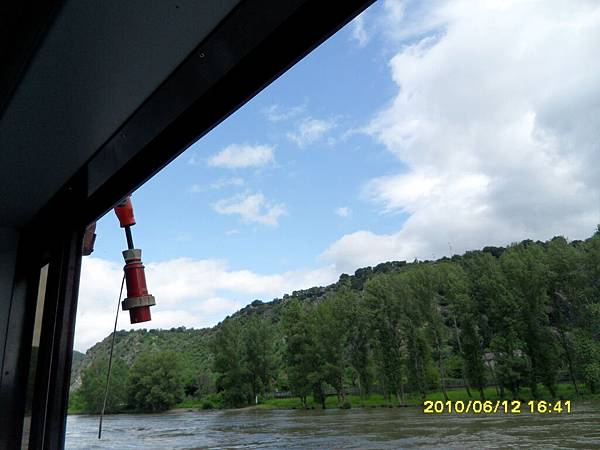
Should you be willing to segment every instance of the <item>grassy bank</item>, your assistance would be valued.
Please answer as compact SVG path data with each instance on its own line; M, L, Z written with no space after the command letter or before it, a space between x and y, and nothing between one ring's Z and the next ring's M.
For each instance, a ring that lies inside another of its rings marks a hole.
M365 398L355 395L347 395L346 400L352 408L376 408L381 407L422 406L423 402L418 394L411 393L406 395L403 405L394 398L389 400L380 394L373 394ZM557 389L557 399L572 400L575 406L580 402L600 404L600 394L591 394L585 385L579 386L580 395L578 398L571 384L558 384ZM298 396L293 398L265 399L253 408L274 410L281 409L287 410L304 408ZM210 399L188 399L177 404L173 409L221 409L214 396ZM471 400L479 400L479 392L472 390L473 397L469 397L466 390L462 388L448 390L448 398L453 401L461 400L466 401ZM85 414L83 407L79 401L71 401L69 407L68 414ZM487 387L484 392L486 400L500 400L501 398L494 387ZM341 407L336 396L328 396L326 400L326 408L334 409ZM434 391L426 395L426 400L445 400L442 391ZM525 402L532 399L529 388L521 388L518 398ZM539 386L540 399L553 400L552 396L543 386ZM308 409L318 409L322 407L309 396L308 403ZM504 399L512 399L512 395L508 391ZM134 414L136 411L127 411Z
M404 396L406 401L402 404L395 398L388 400L382 395L374 394L364 398L354 395L349 395L345 398L353 408L386 407L413 406L422 406L423 402L419 394L411 393ZM583 386L579 386L580 394L579 398L575 393L573 386L569 384L559 384L557 388L557 399L569 399L575 402L580 401L587 401L600 402L600 394L593 395ZM258 406L267 409L301 409L303 406L298 398L288 398L284 399L267 399ZM469 397L467 392L464 388L448 389L448 399L454 401L461 400L466 401L479 399L479 392L471 390L472 397ZM484 390L485 400L498 400L502 398L494 387L489 387ZM529 388L522 388L517 398L523 401L533 400ZM425 400L445 400L442 390L428 393ZM329 396L326 401L326 408L336 408L341 407L336 396ZM552 400L552 396L548 390L540 386L539 391L540 399ZM308 402L308 408L321 408L310 398ZM511 393L505 393L505 399L512 399Z
M402 405L395 397L389 400L380 394L373 394L365 398L355 395L347 395L346 400L354 408L398 407L403 406L422 406L423 403L419 394L411 393L405 395L405 400ZM585 385L579 386L580 396L577 397L572 384L558 384L557 389L557 399L568 399L573 401L575 405L579 402L600 402L600 394L591 394ZM254 407L261 409L303 409L303 405L298 397L280 398L265 399ZM453 401L461 400L466 401L471 399L479 400L479 391L471 390L472 397L468 396L467 391L463 388L447 390L449 399ZM175 408L202 409L207 402L203 400L187 400L178 404ZM484 392L486 400L497 400L501 399L495 387L487 387ZM326 400L326 408L341 408L337 396L328 396ZM532 400L530 389L522 387L517 398L523 401ZM426 400L444 400L443 391L434 391L426 395ZM539 390L540 399L553 400L549 390L540 385ZM318 409L322 407L309 396L308 403L308 409ZM506 392L505 399L512 399L512 393ZM218 406L213 404L214 408Z

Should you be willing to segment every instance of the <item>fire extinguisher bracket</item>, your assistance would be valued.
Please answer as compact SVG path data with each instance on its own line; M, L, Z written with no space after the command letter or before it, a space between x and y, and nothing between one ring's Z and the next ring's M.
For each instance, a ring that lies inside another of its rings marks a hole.
M141 257L142 251L141 249L130 249L122 251L122 252L125 262L128 262L133 260L137 260L141 261Z
M144 296L132 297L128 297L122 301L122 310L128 310L139 307L148 306L153 306L156 304L155 299L153 295L142 295Z

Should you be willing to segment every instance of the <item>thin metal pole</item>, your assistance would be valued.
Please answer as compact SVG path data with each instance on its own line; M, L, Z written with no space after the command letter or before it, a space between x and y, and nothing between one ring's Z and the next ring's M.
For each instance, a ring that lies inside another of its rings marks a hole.
M101 439L102 428L103 418L105 411L106 406L110 380L111 371L113 354L116 332L121 300L125 279L125 275L123 275L117 306L113 332L111 344L110 349L109 359L105 389L103 402L103 406L101 412L99 426L98 439Z
M130 226L126 226L125 228L126 238L128 246L128 249L134 249L134 245Z

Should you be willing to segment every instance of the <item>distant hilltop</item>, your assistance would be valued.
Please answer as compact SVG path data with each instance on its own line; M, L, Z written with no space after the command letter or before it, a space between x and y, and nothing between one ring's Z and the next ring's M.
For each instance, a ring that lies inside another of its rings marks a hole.
M185 354L190 363L192 370L199 370L206 367L209 361L208 343L210 338L221 325L221 322L212 328L196 329L183 327L173 328L168 330L154 329L123 330L117 332L115 342L115 355L121 358L129 365L133 364L138 355L144 352L152 350L157 351L174 350L181 354ZM374 267L367 267L356 270L354 275L342 274L338 282L324 287L312 287L307 289L295 291L280 298L276 298L269 302L255 300L245 307L233 314L230 318L243 318L257 313L276 322L281 305L293 299L311 302L317 302L328 293L336 290L340 284L349 282L353 289L361 290L368 279L374 275L397 272L407 265L406 261L392 261L379 264ZM70 390L77 390L81 385L81 378L83 371L97 359L108 355L111 339L111 334L88 349L85 354L74 350ZM229 315L224 320L230 319Z

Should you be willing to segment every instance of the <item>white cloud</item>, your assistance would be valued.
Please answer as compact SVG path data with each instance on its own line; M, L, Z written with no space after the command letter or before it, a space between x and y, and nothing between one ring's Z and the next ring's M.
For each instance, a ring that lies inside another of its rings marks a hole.
M400 213L407 217L400 230L389 234L376 234L366 230L343 236L322 254L344 271L390 259L428 258L449 253L448 242L457 253L486 245L502 245L525 238L546 239L561 233L574 239L591 235L598 219L598 193L600 182L596 169L600 163L600 57L600 4L582 1L520 2L441 2L427 3L428 10L414 3L386 2L386 20L396 21L393 30L401 30L402 44L392 40L397 50L390 62L391 74L399 89L391 104L377 114L366 130L399 160L398 173L373 179L363 188L363 195L387 214Z
M352 37L357 43L359 47L364 47L368 43L370 38L365 28L365 22L363 13L356 17L352 22L352 31L351 33Z
M155 296L157 304L152 309L152 321L131 326L127 312L120 311L118 329L145 328L167 328L183 326L198 328L212 326L258 297L267 301L293 291L318 285L327 285L337 280L337 274L331 266L313 270L300 270L268 275L264 275L246 270L231 270L224 260L194 260L187 257L173 260L146 264L146 275L149 292ZM123 274L122 265L95 257L87 257L83 259L75 337L75 349L83 351L112 332L117 303L118 292Z
M418 253L422 247L422 243L410 242L403 243L401 238L397 234L381 235L368 231L364 230L345 235L337 241L332 244L321 256L322 259L333 262L338 271L348 273L353 273L358 267L372 266L382 262L409 259L405 255L413 254L413 259Z
M288 120L298 116L303 113L306 109L306 104L289 108L286 108L276 104L273 104L268 107L263 109L262 111L269 121L274 122L278 122Z
M208 185L194 184L192 185L189 190L192 193L199 193L206 192L212 190L218 190L226 187L235 186L239 187L245 185L245 180L240 177L234 177L230 178L226 178L220 179L212 183L206 184Z
M252 194L248 193L238 194L229 198L219 200L214 206L214 210L221 214L230 215L235 214L240 215L245 222L251 222L258 223L269 226L277 226L280 217L286 214L286 210L284 204L279 204L268 202L262 193Z
M302 148L312 144L318 141L332 129L335 125L334 120L328 120L316 119L311 117L307 117L300 121L296 127L295 131L287 133L288 138Z
M339 216L339 217L346 218L350 216L352 214L352 210L348 207L347 207L343 206L345 207L340 207L334 210L335 214Z
M265 145L231 144L218 153L212 156L208 160L209 166L233 169L237 168L262 167L274 161L274 147Z
M381 30L383 35L395 43L404 43L404 41L420 37L427 34L435 34L442 31L441 26L447 23L446 16L447 8L453 8L452 4L446 0L429 0L427 3L420 0L384 0L383 5L383 15L377 21L377 25ZM469 6L462 0L455 1L455 7L460 1L467 10Z

